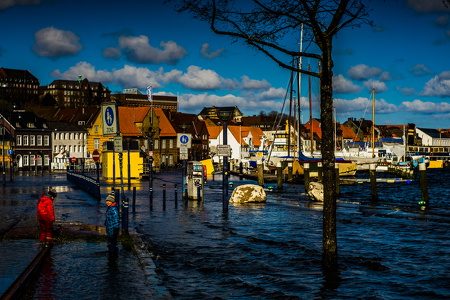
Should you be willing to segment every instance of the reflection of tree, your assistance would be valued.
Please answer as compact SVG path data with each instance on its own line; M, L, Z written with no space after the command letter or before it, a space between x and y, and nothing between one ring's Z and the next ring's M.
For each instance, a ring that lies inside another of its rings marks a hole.
M334 269L337 265L336 210L336 184L334 167L335 163L332 86L333 66L332 53L333 39L342 28L349 27L356 27L369 22L366 18L368 13L368 6L359 0L289 0L281 1L261 0L245 1L223 0L167 0L177 3L177 11L182 12L187 11L195 18L208 22L211 28L215 33L231 37L234 41L241 40L247 45L263 53L283 68L293 71L316 77L320 80L321 121L322 125L322 152L324 195L323 242L323 261L325 269ZM317 71L304 70L294 60L301 57L317 61L320 65ZM304 39L308 45L308 52L298 51L298 37L303 26L305 27ZM310 45L315 44L317 48Z

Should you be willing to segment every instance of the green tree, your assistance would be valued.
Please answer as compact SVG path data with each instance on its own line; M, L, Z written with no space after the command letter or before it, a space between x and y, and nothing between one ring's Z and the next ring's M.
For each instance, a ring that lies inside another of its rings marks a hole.
M276 1L268 0L237 1L231 0L167 0L167 2L175 2L177 11L190 13L194 18L208 22L211 28L215 33L228 36L236 40L240 40L249 46L263 53L283 68L304 74L316 77L320 80L320 89L322 133L322 150L324 197L323 222L323 266L325 271L333 271L337 269L336 205L335 168L332 84L333 68L332 51L333 39L344 27L353 27L372 23L367 19L369 8L364 0L280 0ZM292 64L292 60L304 57L318 61L320 67L317 72L301 69L298 64ZM318 46L309 48L308 52L298 50L298 41L302 25L304 29L304 42Z

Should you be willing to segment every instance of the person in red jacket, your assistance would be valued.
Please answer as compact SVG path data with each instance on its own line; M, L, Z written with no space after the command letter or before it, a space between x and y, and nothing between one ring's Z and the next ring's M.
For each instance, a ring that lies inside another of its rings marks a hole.
M53 201L56 198L57 194L54 189L50 189L47 193L43 194L39 200L37 210L37 218L39 222L40 228L40 235L39 239L44 247L49 247L53 241L53 224L55 220L55 217Z

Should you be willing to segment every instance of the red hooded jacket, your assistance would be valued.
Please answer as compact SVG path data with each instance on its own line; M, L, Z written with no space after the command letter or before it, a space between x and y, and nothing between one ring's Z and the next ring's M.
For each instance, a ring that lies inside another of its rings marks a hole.
M54 207L52 199L48 196L44 194L45 195L42 195L38 203L37 214L37 218L39 221L50 222L54 222L55 220Z

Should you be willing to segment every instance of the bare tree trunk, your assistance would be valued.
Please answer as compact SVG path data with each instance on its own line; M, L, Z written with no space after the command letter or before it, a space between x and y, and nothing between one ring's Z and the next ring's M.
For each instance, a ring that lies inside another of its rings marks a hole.
M323 173L324 196L323 215L323 266L325 271L336 271L338 262L337 251L336 220L336 193L334 139L333 116L332 77L332 72L333 62L331 58L331 42L325 48L323 54L323 67L321 73L321 103L322 145L321 149L322 153Z

